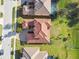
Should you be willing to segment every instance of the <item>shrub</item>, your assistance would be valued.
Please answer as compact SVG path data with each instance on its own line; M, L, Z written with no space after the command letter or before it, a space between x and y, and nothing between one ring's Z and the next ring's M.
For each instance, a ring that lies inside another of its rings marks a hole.
M18 27L17 26L16 32L18 33L22 31L22 28Z
M17 18L17 23L21 24L23 22L23 18L22 17L18 17L20 18Z

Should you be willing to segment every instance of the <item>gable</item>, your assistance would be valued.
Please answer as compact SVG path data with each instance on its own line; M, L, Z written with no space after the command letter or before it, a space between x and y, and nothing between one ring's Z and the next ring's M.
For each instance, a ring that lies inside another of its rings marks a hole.
M48 7L50 6L47 6L47 5L51 5L51 4L45 4L46 0L45 1L44 0L37 0L37 2L35 3L35 10L34 11L35 11L35 15L44 15L47 16L47 15L50 15L49 8ZM47 0L47 1L49 1ZM45 5L46 5L46 6ZM47 6L47 7L46 7ZM48 9L47 8L48 8Z
M43 6L37 10L35 10L35 15L45 15L45 16L49 15L49 13L47 9Z

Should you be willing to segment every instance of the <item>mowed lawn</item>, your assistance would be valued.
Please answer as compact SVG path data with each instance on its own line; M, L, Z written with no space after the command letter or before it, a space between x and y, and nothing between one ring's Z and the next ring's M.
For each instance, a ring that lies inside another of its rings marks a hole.
M68 59L79 59L79 49L71 49L69 50L68 51Z
M79 49L79 29L74 29L72 32L73 36L72 34L72 43L75 48Z
M59 0L58 5L57 3L57 8L60 9L61 9L65 8L68 3L78 2L79 4L79 0Z

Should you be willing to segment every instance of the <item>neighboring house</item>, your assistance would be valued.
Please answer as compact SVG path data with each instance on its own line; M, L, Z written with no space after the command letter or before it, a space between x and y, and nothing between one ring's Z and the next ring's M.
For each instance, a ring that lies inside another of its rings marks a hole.
M34 15L34 1L36 0L27 0L24 2L23 9L23 15Z
M27 31L28 31L26 36L27 40L26 39L27 43L50 43L50 34L51 26L51 22L48 18L47 20L45 19L33 19L35 20L27 21L29 22L25 21L23 22L22 25L23 29L27 29Z
M48 57L48 53L45 51L39 51L41 50L37 47L25 47L27 48L23 48L22 53L22 58L20 59L47 59Z
M22 10L23 15L31 15L44 16L49 16L51 13L51 0L24 0L23 3L24 1L23 6L23 12Z

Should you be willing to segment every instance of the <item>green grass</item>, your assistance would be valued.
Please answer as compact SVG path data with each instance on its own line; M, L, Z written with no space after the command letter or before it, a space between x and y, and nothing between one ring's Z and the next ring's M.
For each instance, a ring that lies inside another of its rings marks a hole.
M3 17L3 13L0 12L0 18Z
M15 18L16 17L15 14L15 7L13 7L12 12L12 31L14 31L14 30Z
M68 52L69 50L68 55L68 59L79 59L79 49L69 49Z
M58 5L57 3L57 8L60 9L66 8L64 7L69 3L75 2L79 2L79 0L59 0Z
M13 52L14 48L14 38L12 38L11 41L11 49L12 47L11 55L11 59L13 59L14 53L13 54L14 50Z
M66 17L59 17L61 16L57 17L58 18L54 20L56 21L52 21L52 26L51 37L58 37L60 35L64 35L62 36L67 37L69 33L69 29L70 30L67 24L68 24L68 19L67 21Z
M75 48L79 49L79 39L78 41L79 37L79 30L73 30L72 33L72 44L74 47Z
M5 0L0 0L0 4L3 5L4 1Z

